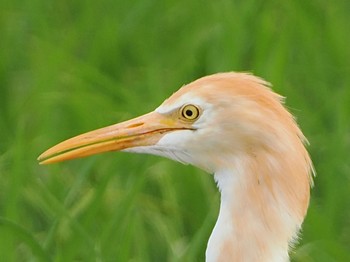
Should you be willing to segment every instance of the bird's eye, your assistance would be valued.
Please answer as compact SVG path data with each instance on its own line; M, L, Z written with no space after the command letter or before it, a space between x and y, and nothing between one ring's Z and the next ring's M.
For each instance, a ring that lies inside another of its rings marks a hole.
M189 120L194 120L198 118L200 112L198 107L190 104L191 105L186 105L182 107L181 112L181 116L186 119Z

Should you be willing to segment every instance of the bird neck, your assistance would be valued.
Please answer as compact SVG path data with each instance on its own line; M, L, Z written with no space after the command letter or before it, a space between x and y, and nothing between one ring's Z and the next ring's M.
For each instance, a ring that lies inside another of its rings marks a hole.
M242 158L234 158L230 167L216 172L215 177L221 193L221 202L219 216L207 246L206 257L206 262L223 261L289 261L288 248L296 238L307 208L309 196L309 187L307 179L299 183L308 185L301 190L294 188L298 183L288 171L291 168L275 165L284 161L275 161L271 155L264 159L255 155L254 157Z

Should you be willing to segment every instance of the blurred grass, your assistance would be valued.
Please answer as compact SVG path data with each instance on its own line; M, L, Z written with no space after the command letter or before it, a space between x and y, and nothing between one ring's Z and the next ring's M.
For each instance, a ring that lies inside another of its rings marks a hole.
M250 71L272 82L275 90L287 97L287 105L296 116L311 144L309 148L318 174L312 194L311 206L304 227L302 240L292 255L293 261L350 261L350 145L350 31L349 18L350 2L345 0L275 1L244 0L238 1L160 1L146 0L124 1L25 1L13 0L0 2L0 252L2 261L203 261L206 243L217 216L219 198L212 177L197 169L156 157L113 153L50 166L39 166L35 158L51 145L73 135L133 117L153 109L180 86L201 76L221 71Z

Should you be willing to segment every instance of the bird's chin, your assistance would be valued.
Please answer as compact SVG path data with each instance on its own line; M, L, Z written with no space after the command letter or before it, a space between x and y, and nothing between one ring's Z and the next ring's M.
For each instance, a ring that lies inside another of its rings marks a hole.
M149 154L164 157L174 161L176 161L185 165L192 165L197 167L209 173L214 173L214 171L210 167L209 162L200 163L195 161L192 154L183 150L176 148L171 148L158 145L155 145L151 146L144 146L128 148L120 151L125 152L145 154Z
M170 148L157 145L152 145L154 146L144 146L128 148L121 151L126 152L145 154L149 154L164 157L181 163L186 165L191 164L193 164L191 160L192 160L191 155L183 151L175 148L171 149Z

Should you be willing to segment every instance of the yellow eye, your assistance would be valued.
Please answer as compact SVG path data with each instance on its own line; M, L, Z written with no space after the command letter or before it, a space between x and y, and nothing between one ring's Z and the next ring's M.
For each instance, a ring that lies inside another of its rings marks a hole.
M199 108L193 105L189 104L182 107L181 112L181 116L186 119L189 120L194 120L198 118L200 113Z

